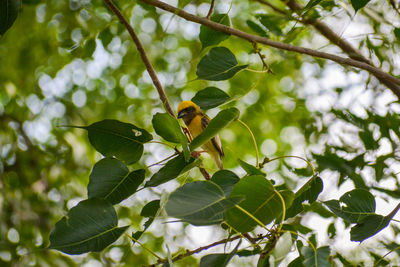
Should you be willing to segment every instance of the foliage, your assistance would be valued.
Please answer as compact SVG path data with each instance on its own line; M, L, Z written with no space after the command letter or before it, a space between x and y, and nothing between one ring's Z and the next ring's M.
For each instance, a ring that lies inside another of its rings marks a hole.
M302 56L295 52L268 48L217 30L209 23L200 25L181 19L181 14L162 11L144 1L117 1L118 7L137 33L169 99L162 102L153 85L154 77L146 73L146 68L126 29L104 3L110 1L59 1L7 0L0 4L0 136L0 266L57 265L77 266L100 263L108 265L247 266L310 266L399 264L397 238L400 232L395 218L400 206L398 167L400 133L396 87L382 81L357 70L338 66L320 58ZM399 72L393 55L399 50L398 6L394 2L384 6L378 1L277 1L257 1L217 2L209 20L206 17L210 3L182 1L175 5L202 19L263 37L281 45L303 45L313 51L340 54L337 49L357 61L377 65L391 75L398 76ZM168 103L176 108L180 101L191 99L212 117L204 132L192 140L183 124L164 109ZM361 35L346 48L342 46L344 39L335 40L325 28L349 19L367 26L371 33ZM199 155L200 147L218 134L221 138L225 153L224 170L218 171L207 155ZM211 234L206 244L199 240L204 230ZM327 37L329 42L321 42L320 35ZM89 252L87 257L70 256ZM350 245L355 241L362 243L357 247Z

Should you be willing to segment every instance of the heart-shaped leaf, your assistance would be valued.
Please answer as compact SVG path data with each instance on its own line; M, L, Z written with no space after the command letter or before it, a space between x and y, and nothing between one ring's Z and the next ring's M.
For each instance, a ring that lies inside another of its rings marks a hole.
M232 171L226 170L219 170L212 176L211 181L217 184L224 192L225 196L228 196L231 192L232 190L234 185L240 180L238 176L234 173Z
M89 177L88 192L88 198L103 198L109 201L113 204L117 204L131 195L136 192L137 188L143 181L145 177L145 172L143 169L134 171L130 173L127 167L120 161L114 158L104 158L95 164Z
M169 216L177 218L195 225L208 225L221 223L224 218L224 212L238 203L243 199L241 196L237 197L226 197L222 189L215 183L208 181L198 181L196 182L188 183L174 191L170 196L166 204L166 211Z
M356 12L360 9L367 5L370 0L351 0L351 3L353 7Z
M190 150L192 151L197 148L206 143L211 139L220 131L224 128L228 126L232 121L236 120L239 116L239 110L235 108L231 108L220 111L211 121L210 121L206 129L199 135L190 143Z
M145 130L128 123L124 123L116 120L104 120L92 124L86 127L80 127L87 130L90 143L92 144L94 148L105 156L110 157L114 156L119 159L129 164L137 162L143 154L143 144L152 140L152 135Z
M50 244L49 248L58 250L68 254L80 254L93 251L98 252L102 250L112 243L116 241L125 231L129 226L122 227L118 227L118 218L112 204L107 201L100 199L89 199L80 202L79 204L71 209L66 216L56 223L55 228L50 235Z
M215 47L210 50L200 61L197 67L196 73L199 79L209 80L214 81L226 80L231 78L238 72L243 69L244 69L249 65L242 65L238 66L238 63L234 55L228 48L224 47Z
M326 247L321 247L316 249L316 251L314 251L314 249L310 247L302 247L301 252L304 258L302 264L303 262L304 266L311 267L331 267L331 265L329 261L330 250L328 246L324 246Z
M196 95L190 100L192 101L198 105L201 109L205 110L213 108L225 103L226 102L230 99L229 95L220 89L215 87L208 87L196 93Z

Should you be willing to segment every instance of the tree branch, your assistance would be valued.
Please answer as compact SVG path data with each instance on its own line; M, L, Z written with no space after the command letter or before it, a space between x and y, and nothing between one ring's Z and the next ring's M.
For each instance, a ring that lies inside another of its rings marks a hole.
M300 22L305 25L309 25L313 26L316 30L326 38L333 44L337 46L352 59L363 62L372 66L374 66L373 62L369 59L363 56L359 50L352 46L352 44L347 41L343 39L331 29L328 25L321 21L316 19L312 19L305 17L301 17ZM378 79L378 80L390 89L400 98L399 91L400 93L400 86L388 80L379 77L375 75ZM301 16L301 10L303 10L303 6L294 0L287 1L283 1L291 10ZM263 4L267 4L262 0L255 0ZM269 3L267 6L271 6Z
M174 117L176 117L172 108L169 102L166 94L162 85L159 80L155 71L151 63L148 58L146 53L139 39L134 30L126 19L112 1L113 0L102 0L108 7L118 18L123 26L126 28L135 44L145 66L153 82L153 83L157 90L160 98L167 112L171 114Z
M109 8L118 18L123 26L126 28L135 44L144 64L145 64L147 70L152 80L154 85L156 88L160 98L167 112L171 114L175 119L176 117L172 108L168 100L167 96L163 87L159 80L155 71L151 63L148 58L146 53L139 39L131 25L129 23L120 11L114 4L111 0L102 0ZM201 173L207 181L211 177L203 167L199 167Z
M393 76L385 72L380 69L363 62L349 58L345 58L328 53L322 52L307 48L292 45L271 40L267 38L253 35L209 20L205 18L201 18L177 8L157 0L140 0L143 2L159 8L177 15L187 20L204 25L218 31L233 35L251 42L255 42L283 50L295 52L308 55L315 57L327 59L338 63L342 65L346 65L365 70L369 72L379 79L385 80L400 86L400 80ZM397 97L400 98L400 91L394 88L390 88Z

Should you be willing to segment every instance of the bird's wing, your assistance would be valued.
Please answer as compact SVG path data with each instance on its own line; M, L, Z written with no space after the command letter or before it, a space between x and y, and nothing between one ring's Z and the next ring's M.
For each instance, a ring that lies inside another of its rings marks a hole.
M222 150L222 145L220 139L218 135L217 135L211 139L211 141L213 145L218 152L221 157L225 156L224 155L223 148ZM208 125L210 120L208 116L204 114L204 116L202 116L201 123L202 121L202 125L203 131Z

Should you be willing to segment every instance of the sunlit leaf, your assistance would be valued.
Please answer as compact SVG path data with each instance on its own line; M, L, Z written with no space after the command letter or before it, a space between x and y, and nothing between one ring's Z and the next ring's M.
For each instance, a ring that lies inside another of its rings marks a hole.
M190 100L192 101L198 105L201 109L205 110L213 108L225 103L226 102L230 99L229 95L220 89L215 87L208 87L204 89L203 89L196 93L196 95Z
M166 205L166 211L169 216L177 218L195 225L208 225L221 223L224 218L224 212L244 199L241 196L237 197L226 197L222 189L215 183L208 181L198 181L196 182L188 183L183 186L172 193L169 198Z
M245 170L248 175L265 175L263 176L267 175L259 169L252 165L240 159L238 159L239 165Z
M120 161L114 158L104 158L95 164L89 177L88 192L88 198L103 198L109 201L113 204L117 204L131 195L136 192L137 188L143 181L145 177L145 172L143 169L130 172L126 166Z
M311 267L331 267L331 263L329 261L330 250L328 246L324 246L326 247L321 247L316 249L316 251L314 251L314 249L310 247L302 247L301 252L304 258L303 262L304 266Z
M157 113L153 116L152 123L154 128L157 134L162 137L166 140L170 142L177 143L181 144L184 152L185 158L188 161L190 158L190 152L188 146L188 142L186 137L183 133L180 126L178 121L169 114L165 113Z
M66 217L63 217L60 221L56 223L55 228L50 235L50 244L49 248L58 250L68 254L80 254L92 251L99 252L117 240L122 233L130 226L118 227L118 218L112 204L102 199L89 199L80 202L77 206L73 207L68 213Z
M214 81L226 80L232 78L235 74L241 70L246 68L248 65L238 65L236 58L232 52L228 48L224 47L214 47L201 59L197 67L196 73L199 79Z
M283 205L281 200L270 181L261 175L255 175L242 178L239 182L235 184L229 197L245 197L245 200L240 203L239 208L235 207L227 211L226 216L226 220L231 227L239 232L246 232L250 231L259 224L258 221L264 225L279 217L282 213L283 209ZM285 200L286 206L290 206L293 199L294 194L290 192L285 196L281 195Z

